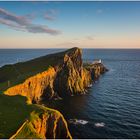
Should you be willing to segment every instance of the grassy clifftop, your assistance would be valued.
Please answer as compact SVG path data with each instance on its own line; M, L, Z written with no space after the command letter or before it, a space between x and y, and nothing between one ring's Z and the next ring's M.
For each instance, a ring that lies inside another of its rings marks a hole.
M87 87L92 83L94 79L99 77L100 75L106 71L106 69L103 64L94 64L88 65L88 67L83 65L82 56L82 50L78 48L73 48L66 51L42 57L29 61L23 63L12 65L10 66L12 67L16 67L16 71L18 70L19 73L21 73L21 78L20 75L15 78L13 74L11 72L7 74L6 75L4 69L3 72L3 76L0 76L0 79L8 79L3 81L1 86L0 87L4 87L3 84L7 84L7 90L4 91L4 94L11 95L9 96L18 95L26 96L29 100L30 102L37 103L41 100L45 100L49 99L60 98L58 97L65 98L66 96L70 96L78 94L85 94L86 90ZM7 75L11 75L9 74L13 75L11 77L7 77ZM0 70L2 72L3 67ZM23 82L22 82L21 81L23 77ZM18 82L22 83L20 84ZM11 83L12 80L12 85Z
M64 56L65 52L59 52L61 53L57 53L48 55L34 59L29 61L17 63L16 64L6 65L0 68L0 90L1 92L7 89L8 88L23 82L24 81L28 78L30 77L46 70L50 67L48 66L54 66L60 62Z
M11 65L7 65L0 68L0 92L5 93L0 95L0 138L71 138L66 122L64 118L60 112L39 105L31 104L26 104L26 98L31 103L39 103L39 101L48 99L52 99L60 97L65 98L66 96L70 96L78 94L85 94L87 87L96 79L103 73L107 70L106 69L103 64L91 64L83 65L82 57L82 53L81 49L77 48L73 48L66 51L45 56L28 61Z
M8 96L1 94L0 95L0 138L48 138L71 138L71 136L68 129L67 124L64 118L61 113L55 110L44 107L43 106L30 104L31 105L26 104L26 98L21 96Z
M22 62L14 64L6 65L0 68L0 92L4 91L10 87L14 86L25 81L28 78L44 71L49 70L47 69L51 66L54 67L58 66L58 65L63 63L65 55L67 54L71 57L76 50L81 50L78 48L74 48L61 52L44 56L35 59L29 60L31 61Z

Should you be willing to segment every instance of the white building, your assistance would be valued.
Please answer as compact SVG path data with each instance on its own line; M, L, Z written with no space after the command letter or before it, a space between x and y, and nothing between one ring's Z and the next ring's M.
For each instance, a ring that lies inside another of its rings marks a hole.
M94 62L91 64L101 64L102 62L100 58L99 60L92 61Z

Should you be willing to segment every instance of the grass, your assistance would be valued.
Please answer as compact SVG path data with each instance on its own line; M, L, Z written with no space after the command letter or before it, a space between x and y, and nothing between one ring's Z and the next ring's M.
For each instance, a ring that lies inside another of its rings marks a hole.
M37 74L38 73L42 72L48 69L49 66L55 66L63 61L64 57L64 56L67 52L69 54L73 53L74 50L78 48L71 48L73 49L65 50L67 51L57 53L44 56L34 59L33 59L29 61L17 63L16 64L6 65L0 68L0 92L2 92L11 87L15 85L19 84L23 82L28 78Z
M16 139L27 139L25 138L32 139L38 139L42 138L42 136L36 133L31 123L27 123L22 130L23 131L21 131L13 138Z
M29 120L18 134L13 138L42 138L40 134L39 136L35 131L32 125L32 122L37 119L38 119L41 114L44 113L49 115L57 111L53 109L50 109L46 107L40 105L30 104L26 104L27 98L19 95L13 96L9 96L2 94L0 94L0 139L4 139L4 138L8 139L9 138L16 133L18 129L22 126L25 121Z
M31 112L35 109L34 105L27 105L26 103L26 99L25 97L17 96L8 96L1 94L0 95L0 138L8 138L17 131L17 130L24 122L30 115Z
M41 114L39 113L47 113L48 115L54 111L53 109L49 109L45 107L39 105L27 104L26 101L26 97L20 96L19 95L13 96L9 96L2 94L4 90L5 90L10 87L18 84L30 77L46 70L50 67L48 66L54 66L58 64L63 62L64 55L68 51L49 55L38 58L25 62L18 63L11 65L6 65L0 68L0 139L9 138L16 133L18 129L19 129L26 120L30 120L29 121L22 129L15 138L41 138L41 136L35 133L34 129L31 122L35 119Z
M18 84L23 82L24 81L28 78L32 76L37 74L38 73L42 72L48 69L49 66L54 66L60 62L61 60L62 62L65 52L59 52L61 53L52 54L37 58L29 61L23 62L18 63L10 65L6 65L0 68L0 90L1 92L4 91L10 87L11 87Z
M28 104L27 106L26 102L26 98L18 95L16 96L9 96L2 94L0 94L0 139L3 138L10 138L13 134L17 133L16 132L23 123L28 119L31 121L37 117L37 114L43 113L45 110L47 113L52 112L50 109L43 107L45 108L42 108L38 105ZM32 137L36 134L35 133L33 134L34 131L31 131L33 129L30 125L30 123L28 124L29 128L25 127L26 128L22 131L21 135L19 134L18 136L23 138L22 136L26 134L27 131L27 129L31 130L29 131L28 131L27 135L29 135L29 132ZM39 136L35 137L33 138L39 138L37 137ZM32 113L33 111L34 113L34 114ZM35 114L36 112L36 116Z

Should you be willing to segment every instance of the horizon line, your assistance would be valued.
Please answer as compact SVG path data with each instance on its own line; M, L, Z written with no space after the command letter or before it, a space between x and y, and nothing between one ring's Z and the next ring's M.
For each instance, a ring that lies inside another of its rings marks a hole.
M20 49L18 50L23 49L70 49L75 47L61 47L63 48L59 47L55 47L51 48L52 47L45 48L41 47L43 48L28 48L24 47L26 48L22 47L24 48L0 48L1 49ZM115 47L111 48L107 48L101 47L103 48L98 48L94 47L96 48L86 47L80 47L74 46L81 49L114 49L118 50L119 49L124 49L122 50L127 49L140 49L140 48L125 48L127 47L123 48L113 48Z

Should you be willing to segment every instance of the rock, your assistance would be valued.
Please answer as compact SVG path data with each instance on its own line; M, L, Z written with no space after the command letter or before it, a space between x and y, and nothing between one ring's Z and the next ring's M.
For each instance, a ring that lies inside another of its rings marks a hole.
M48 70L38 74L34 76L29 78L23 83L10 88L6 91L4 93L8 95L14 96L15 95L19 95L26 96L28 98L28 102L38 102L42 96L43 97L50 98L55 97L55 93L53 89L53 82L56 75L56 73L54 69L55 68L49 68ZM48 92L47 93L47 94L44 93Z
M86 89L90 87L94 80L97 80L100 76L102 74L107 71L103 64L83 64L82 57L82 53L81 49L77 48L73 48L63 52L43 57L33 60L9 66L7 67L13 67L22 69L24 66L24 74L28 75L29 71L25 70L27 65L31 65L28 70L34 70L36 74L29 77L22 83L11 87L5 90L4 94L11 96L20 95L27 97L29 103L37 103L42 100L55 99L53 100L65 98L67 96L72 96L80 94L86 94L87 90ZM40 107L39 112L33 111L30 116L30 117L19 129L11 138L45 138L43 139L50 138L54 139L57 138L72 138L68 129L67 123L61 113L55 110L49 109L42 106L36 105ZM43 70L39 70L36 66L40 65L40 69L43 68ZM1 72L2 74L5 68L2 68ZM1 77L6 77L7 72L6 74ZM3 82L6 79L2 78ZM32 69L33 66L36 68ZM47 63L45 67L45 62Z
M62 139L62 138L66 139L70 139L72 138L68 128L67 122L66 121L62 114L58 111L53 109L51 109L42 105L34 104L27 104L26 102L27 98L23 96L17 95L13 96L9 96L2 94L0 94L0 113L1 111L0 118L0 139L41 139L39 138L46 139L54 139L58 138Z
M40 114L38 118L32 121L31 122L36 132L44 138L51 139L59 139L63 138L67 139L71 139L72 137L68 129L67 123L64 118L60 112L56 111L52 111L54 112L50 112L52 113L48 115L48 113L44 113Z
M14 135L12 135L10 139L33 139L31 138L36 139L34 138L39 139L39 138L46 139L61 139L63 138L68 139L72 139L72 137L68 129L67 123L62 114L58 111L41 106L39 106L40 110L38 111L33 111L30 115L29 119L24 122L23 124L17 131Z
M83 66L82 55L82 50L78 48L73 48L64 52L55 54L52 55L52 59L51 57L48 58L54 61L55 61L55 65L53 61L52 67L48 68L49 69L45 71L37 74L27 79L21 84L12 87L6 90L4 93L8 95L16 95L16 94L20 95L25 96L30 100L27 101L31 102L36 103L41 100L51 99L56 98L60 98L58 97L64 98L67 96L71 96L79 94L85 94L85 89L89 87L90 83L91 85L94 79L95 80L102 74L106 71L106 69L103 64L84 64ZM32 62L34 62L33 59Z

